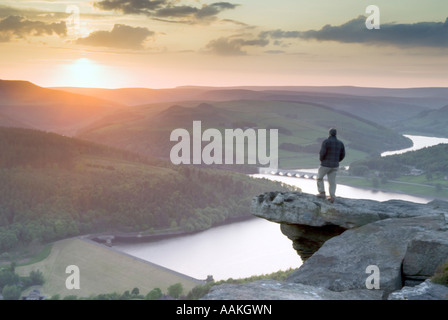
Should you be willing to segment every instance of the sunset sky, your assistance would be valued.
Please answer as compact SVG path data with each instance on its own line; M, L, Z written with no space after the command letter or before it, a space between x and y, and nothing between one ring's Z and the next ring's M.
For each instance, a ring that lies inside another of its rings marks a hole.
M0 79L27 80L41 86L73 86L110 88L131 87L165 88L186 85L223 86L254 85L345 85L387 87L415 87L448 86L448 1L438 0L340 0L234 0L88 0L82 1L49 0L11 1L0 1ZM372 4L380 8L380 30L368 30L365 25L368 14L365 9Z

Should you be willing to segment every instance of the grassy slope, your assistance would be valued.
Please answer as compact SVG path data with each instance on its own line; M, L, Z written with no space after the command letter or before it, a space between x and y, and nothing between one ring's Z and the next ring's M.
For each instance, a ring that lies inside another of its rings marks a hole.
M410 134L422 135L427 136L448 137L448 105L442 108L437 110L432 110L423 112L403 122L396 128L403 132Z
M370 123L335 111L327 108L309 104L291 102L269 101L249 101L245 102L239 101L237 102L226 102L222 103L224 108L232 110L243 110L241 118L245 120L257 122L261 128L270 127L284 129L292 134L279 134L279 144L286 143L290 143L303 146L316 144L319 138L326 138L328 134L328 128L335 127L339 129L339 136L345 143L347 148L353 140L353 135L369 133L372 137L380 135L380 129ZM314 167L319 163L317 153L297 153L279 149L280 163L281 168ZM347 164L354 160L366 157L367 153L352 148L348 148L347 157L344 162ZM366 143L372 142L366 139Z
M42 290L43 294L49 296L59 294L62 298L69 295L76 295L81 298L102 293L122 293L127 290L131 291L135 287L139 288L141 294L145 295L154 288L159 288L166 293L169 286L176 283L182 283L185 294L198 284L198 281L154 264L149 263L95 243L76 238L58 241L54 243L50 254L46 259L37 263L16 268L16 272L20 275L26 276L33 270L40 270L43 274L45 281ZM70 265L75 265L79 267L80 273L80 290L68 290L65 285L66 279L71 275L65 273L66 267Z
M334 126L339 128L339 135L350 149L346 160L347 164L354 160L363 158L367 155L366 151L376 151L392 149L398 145L405 143L397 134L385 128L353 116L339 112L322 106L294 102L238 100L240 101L208 102L208 107L200 106L201 102L196 101L182 102L174 105L170 103L139 106L128 109L126 114L119 114L103 119L81 133L80 137L90 140L103 143L130 150L143 154L168 158L170 149L176 142L170 142L169 137L171 131L176 128L184 128L191 131L193 119L202 121L202 129L215 128L222 130L226 128L232 128L232 124L244 121L253 123L259 128L279 128L279 146L283 143L290 143L302 146L319 144L319 140L327 137L329 128ZM279 149L280 167L305 167L316 166L317 160L316 152L306 153L293 152ZM356 149L355 144L360 145L368 150Z

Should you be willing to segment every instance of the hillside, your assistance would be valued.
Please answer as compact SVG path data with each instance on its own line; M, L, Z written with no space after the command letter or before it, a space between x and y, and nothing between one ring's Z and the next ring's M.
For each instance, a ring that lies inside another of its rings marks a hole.
M116 103L93 97L40 87L29 82L25 81L18 81L0 80L0 122L1 126L31 128L47 131L50 131L66 135L74 135L79 128L83 127L113 111L123 107Z
M420 170L420 174L426 176L428 181L439 175L442 179L448 175L448 144L440 144L435 146L429 147L422 149L401 154L384 157L378 157L357 161L352 164L350 171L358 174L368 170L374 170L378 171L383 175L391 177L396 177L403 175L410 174L412 169Z
M402 131L413 134L434 136L441 137L448 137L448 105L436 110L429 110L421 112L417 115L410 118L406 121L401 123L396 128Z
M410 141L391 130L367 120L317 104L283 101L237 100L235 101L196 101L180 102L175 104L165 103L137 106L104 118L79 133L80 138L110 145L142 154L168 159L169 153L175 142L170 142L170 133L177 128L183 128L191 131L194 120L201 121L203 131L207 128L218 128L223 134L225 129L240 128L269 129L279 129L279 155L281 167L297 167L316 166L316 156L322 140L328 136L328 129L334 126L339 128L339 135L344 141L349 149L346 164L371 154L378 154L382 151L398 149L410 145ZM295 150L296 145L303 149ZM230 169L235 171L235 166Z
M125 105L138 105L170 102L177 103L181 101L223 101L246 100L281 101L289 101L301 103L317 103L341 111L346 112L369 121L393 128L409 118L417 115L421 112L437 109L446 104L448 97L448 88L409 88L405 89L349 87L350 86L332 87L327 86L319 87L306 86L296 87L196 87L186 86L167 89L130 88L116 89L74 88L67 87L55 88L60 90L88 95L112 101L116 101Z
M85 141L33 130L12 128L0 128L0 144L2 151L0 155L0 251L6 251L19 245L34 242L43 243L81 234L108 231L130 232L135 231L153 231L164 229L179 231L189 231L205 229L233 218L249 217L249 204L252 197L264 190L283 188L279 184L264 180L253 179L243 175L223 171L203 170L186 166L174 166L168 163Z
M51 89L86 95L120 103L126 105L137 105L167 102L204 100L216 101L243 100L277 100L300 101L300 96L313 98L328 97L342 97L346 100L364 98L370 100L381 98L385 103L392 102L399 102L426 108L438 108L445 103L448 98L448 88L408 88L404 89L392 88L374 88L343 86L252 86L226 87L185 86L163 89L135 88L107 89L68 87L55 87Z
M423 111L429 110L434 107L439 107L441 102L436 98L434 102L432 99L412 98L390 97L384 97L380 96L376 97L350 95L334 93L304 93L290 94L283 92L276 92L274 91L264 97L267 100L282 100L312 103L316 103L330 107L336 110L348 113L366 120L371 121L389 127L394 127L399 123Z
M424 111L440 108L440 106L445 104L448 98L448 91L442 88L436 89L386 89L343 87L300 87L281 90L281 88L258 91L243 89L218 89L207 91L201 94L199 98L215 101L245 100L288 101L302 103L310 103L323 105L333 109L349 113L355 116L389 127L418 114Z
M205 87L185 87L161 89L141 88L124 88L114 89L92 88L68 87L53 87L51 89L90 96L110 101L115 101L123 105L131 106L152 103L170 102L192 100L197 100L203 93L208 91L209 89Z

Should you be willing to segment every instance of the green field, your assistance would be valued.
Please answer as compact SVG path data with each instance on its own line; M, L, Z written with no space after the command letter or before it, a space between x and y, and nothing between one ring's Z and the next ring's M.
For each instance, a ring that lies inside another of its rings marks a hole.
M202 282L162 267L133 257L96 243L78 238L72 238L55 242L48 257L37 263L16 267L16 273L22 276L26 276L33 270L40 270L43 274L45 281L41 291L43 295L50 297L57 294L62 298L73 294L79 297L87 297L104 293L116 292L120 294L127 290L131 291L134 288L138 288L141 294L145 295L154 288L159 288L166 294L168 287L176 283L182 283L185 295L194 287ZM65 283L70 274L64 273L69 265L78 265L80 272L80 289L67 290Z
M428 196L438 198L448 198L448 175L447 177L448 144L439 144L434 146L424 148L419 150L383 157L372 157L351 163L350 168L350 173L354 176L363 176L364 178L356 177L346 178L344 181L351 185L394 191L411 194ZM412 171L415 169L421 170L419 172Z

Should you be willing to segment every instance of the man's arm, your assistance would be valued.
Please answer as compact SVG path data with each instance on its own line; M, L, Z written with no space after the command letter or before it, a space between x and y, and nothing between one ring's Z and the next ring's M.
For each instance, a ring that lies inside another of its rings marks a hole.
M339 162L341 162L345 157L345 147L343 143L341 141L341 149L339 157Z
M319 154L320 160L321 161L325 160L325 157L327 152L326 141L323 141L321 147Z

